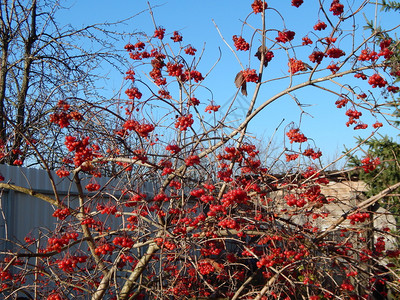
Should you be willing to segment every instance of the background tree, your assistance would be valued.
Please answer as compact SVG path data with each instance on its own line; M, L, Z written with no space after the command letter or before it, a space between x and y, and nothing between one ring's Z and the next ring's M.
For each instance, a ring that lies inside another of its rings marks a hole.
M388 103L384 95L399 91L393 83L399 74L391 58L399 54L398 43L394 38L397 25L385 30L368 21L368 30L353 25L364 21L363 12L377 11L379 2L359 1L344 4L337 0L327 2L313 1L319 10L313 28L296 32L286 28L285 9L279 11L265 2L256 0L248 2L248 12L239 34L228 40L220 33L237 61L237 70L229 79L237 94L223 111L204 82L213 70L202 70L203 54L188 43L179 31L168 32L153 19L155 31L125 45L132 64L126 72L126 101L112 100L99 104L76 97L57 102L49 118L55 132L60 132L64 139L56 139L64 165L56 171L58 176L70 181L75 190L64 197L58 193L54 174L48 172L55 193L47 195L10 183L0 183L1 188L29 194L56 207L53 215L57 223L56 229L26 238L24 244L9 240L15 246L4 253L0 275L4 297L10 297L22 289L36 298L59 299L108 299L175 299L206 298L245 299L367 299L388 294L388 289L399 291L399 272L385 260L400 255L395 245L389 245L391 235L381 228L376 228L381 234L370 248L364 237L370 230L363 225L370 216L368 208L400 186L400 181L362 202L346 203L338 217L329 204L341 201L325 197L321 190L329 181L319 160L322 154L297 124L292 123L286 128L284 148L270 164L263 164L248 132L250 122L270 107L271 103L290 97L296 102L303 116L304 106L294 93L306 88L322 90L332 97L338 109L346 108L346 126L362 131L372 125L374 131L382 126L382 106ZM238 126L232 127L228 120L240 92L251 100ZM280 159L292 163L279 178L269 172ZM289 68L284 76L264 72L275 64ZM43 140L26 145L40 155ZM284 3L291 9L302 9L303 0ZM105 170L116 170L102 184L98 183ZM283 87L279 92L267 94L273 87ZM370 171L379 164L374 160ZM280 22L266 22L276 17Z
M98 66L107 62L114 67L122 66L124 60L113 47L113 41L121 39L124 35L114 33L109 29L112 24L96 24L77 29L73 28L69 25L60 26L55 18L55 14L62 8L59 1L29 1L8 0L0 2L0 37L1 57L0 80L0 138L2 150L2 163L21 165L26 159L28 165L43 164L29 145L33 143L37 144L37 149L51 169L59 164L59 131L49 130L48 121L48 116L57 101L68 97L85 97L90 98L92 103L101 100L101 96L97 93L96 81L100 78L97 71ZM79 113L72 118L80 118Z

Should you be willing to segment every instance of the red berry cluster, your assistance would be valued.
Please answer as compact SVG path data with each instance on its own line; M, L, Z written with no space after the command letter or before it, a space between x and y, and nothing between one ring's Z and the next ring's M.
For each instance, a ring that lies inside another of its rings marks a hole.
M161 89L158 91L158 95L159 94L161 98L166 99L172 99L172 98L170 94L167 90L163 89Z
M131 101L132 100L137 99L141 99L142 95L142 93L137 89L139 88L133 87L135 88L130 88L125 91L125 93Z
M330 70L332 74L336 74L337 70L338 72L340 68L338 68L340 67L336 65L338 64L330 64L332 65L328 65L327 68L328 69Z
M231 218L227 218L222 220L218 223L218 227L219 226L223 228L227 228L239 230L240 229L240 225L233 219Z
M338 48L334 47L329 49L328 50L326 53L330 58L338 58L345 55L345 52L342 50Z
M258 80L259 79L257 73L256 75L256 70L252 69L246 69L242 71L243 76L245 81L248 82L257 82Z
M178 145L174 144L169 144L171 145L167 145L165 149L168 151L169 151L173 154L176 154L180 152L181 150L181 149Z
M123 126L124 130L134 130L138 135L142 137L147 138L151 132L155 129L154 125L150 124L142 123L141 125L138 121L132 120L127 120L124 124Z
M200 104L200 100L194 97L190 98L187 105L190 106L196 106Z
M191 46L187 46L184 50L184 51L187 55L191 55L194 56L196 51L197 51L196 49Z
M161 41L164 37L165 33L165 29L161 27L158 27L155 31L153 37L156 37L160 39Z
M365 173L368 173L376 169L379 164L380 166L380 161L379 157L374 158L374 159L369 156L366 156L365 158L361 160L362 166L363 170L364 168Z
M135 80L134 74L135 76L135 72L134 71L130 69L130 71L129 69L126 73L127 76L123 79L127 80L131 80L133 84Z
M307 149L303 152L304 157L305 156L310 157L314 160L320 158L322 156L322 152L320 150L316 151L314 149L310 148L309 148Z
M268 7L267 3L264 1L259 0L255 0L251 5L252 8L255 14L262 12Z
M167 66L167 71L169 76L174 76L178 77L182 75L183 71L182 72L183 64L178 63L174 64L170 62L168 62L166 66Z
M345 279L343 283L342 283L340 287L341 287L341 289L349 291L353 291L354 290L354 286L349 282L351 281L346 280Z
M307 37L303 37L302 40L303 41L302 44L303 46L313 44L312 40L308 37L306 36Z
M303 4L303 0L292 0L291 5L297 7L297 8Z
M287 162L295 160L299 157L299 154L289 154L285 153L286 161Z
M174 35L170 38L175 42L181 42L183 39L181 35L176 31L174 31L173 34Z
M89 143L89 137L86 137L81 140L77 139L76 137L70 136L66 136L64 145L65 144L68 150L71 152L75 151L75 156L73 161L74 161L75 166L81 166L85 161L89 161L93 159L95 156L99 156L100 155L95 155L92 148L88 147Z
M387 85L387 81L378 74L377 73L370 76L368 82L372 87L373 88L379 87L381 88Z
M359 78L363 80L366 80L367 78L367 77L364 73L360 72L356 73L354 76L355 78Z
M392 41L391 39L386 39L388 40L383 40L380 42L380 46L381 50L378 55L380 56L384 56L385 59L388 59L392 57L393 53L394 52L390 50L389 47L391 45Z
M80 121L84 118L83 117L79 112L70 110L70 105L65 102L64 100L59 100L56 108L56 112L50 115L50 122L53 123L57 124L62 128L67 127L71 124L70 123L71 120Z
M297 60L291 57L288 63L289 68L288 72L292 74L294 74L300 71L305 71L307 70L304 64L301 60Z
M321 63L322 59L326 56L325 55L322 51L313 51L311 55L309 55L309 57L310 61L314 63L319 63L317 64Z
M65 272L70 273L74 272L74 270L77 266L78 263L82 263L86 262L87 258L86 256L76 256L68 257L70 256L65 256L63 259L58 261L57 263L58 267L64 271Z
M194 122L192 114L189 114L185 116L180 116L175 124L175 128L179 128L182 131L188 130L186 129L191 126Z
M212 113L212 111L217 112L219 110L220 106L221 105L209 105L205 108L205 112Z
M366 49L365 49L361 51L361 53L357 59L360 61L368 61L370 60L371 62L376 61L379 57L377 52Z
M97 210L102 214L115 215L117 213L117 209L115 205L102 205L98 204L96 207Z
M125 204L126 207L131 207L136 206L137 203L141 201L146 199L146 195L145 194L137 193L139 194L135 194L129 198L127 202Z
M346 123L347 128L348 127L353 124L358 123L354 120L361 118L360 117L362 114L363 113L356 110L348 109L345 114L349 117L349 119Z
M199 165L200 163L200 158L196 155L192 155L188 157L185 160L186 167L187 166Z
M333 15L341 15L344 11L344 4L343 6L340 2L340 0L333 0L332 2L329 10L333 12Z
M239 203L247 203L247 202L249 198L246 192L240 188L234 190L232 190L224 194L222 200L221 198L221 203L222 203L224 207L228 207L234 204Z
M115 237L113 241L113 245L114 244L118 246L118 245L124 248L132 248L134 244L134 242L131 238L127 237Z
M284 196L284 198L286 201L287 205L292 206L303 207L307 203L304 198L299 196L299 195L292 194L288 194Z
M115 248L113 245L107 243L103 243L95 248L95 253L98 255L103 254L101 255L106 255L107 253L112 254Z
M278 37L275 38L277 42L285 43L293 40L295 35L295 32L288 30L284 30L286 31L281 31L278 33Z
M233 38L234 46L235 46L237 50L245 51L249 50L250 46L249 43L247 43L243 37L239 37L236 35L234 35Z
M86 190L87 190L91 192L99 190L101 186L99 185L101 184L94 183L90 183L85 186Z
M357 124L354 128L354 130L366 129L368 126L367 124L360 122L362 123Z
M192 79L197 83L203 80L204 78L200 72L196 70L190 70L192 71L186 70L185 70L184 74L180 75L182 76L180 77L182 82L185 82Z
M372 125L374 129L376 129L381 127L384 125L382 123L377 121L378 122L376 122Z
M70 233L66 233L60 238L49 238L47 241L48 244L44 252L50 252L54 251L61 252L62 248L67 245L68 245L71 240L77 241L76 240L79 235L77 232L74 232Z
M45 299L48 300L62 300L64 299L59 293L53 292Z
M313 26L314 30L315 30L319 31L324 30L328 27L327 26L324 22L318 22L315 26L314 24L314 28Z
M62 168L57 170L56 171L57 176L61 178L66 177L70 175L70 172L69 171Z
M308 140L305 136L304 134L300 133L300 129L298 128L294 128L290 130L285 134L289 137L290 143L296 142L297 143L302 143L307 141Z
M57 209L56 209L52 215L52 216L57 218L61 220L67 219L65 218L71 214L71 213L69 209L70 208L59 208Z

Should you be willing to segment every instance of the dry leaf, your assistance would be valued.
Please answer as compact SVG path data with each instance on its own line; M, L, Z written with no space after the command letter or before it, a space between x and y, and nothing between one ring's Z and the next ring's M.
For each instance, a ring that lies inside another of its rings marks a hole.
M236 76L234 81L235 85L237 88L241 87L241 91L242 95L247 96L247 87L246 82L243 75L242 71L240 71Z

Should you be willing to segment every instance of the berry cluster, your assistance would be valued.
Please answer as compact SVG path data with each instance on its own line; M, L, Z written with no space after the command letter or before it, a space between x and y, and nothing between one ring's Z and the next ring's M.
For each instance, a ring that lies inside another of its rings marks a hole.
M311 62L319 64L325 56L325 54L321 51L313 51L311 55L309 55L309 58Z
M184 50L184 51L187 55L191 55L194 56L196 51L197 51L196 49L191 46L187 46Z
M303 4L303 0L292 0L292 1L291 5L297 7L297 8Z
M380 166L380 161L379 157L373 158L369 156L366 156L365 158L361 160L362 166L363 170L364 168L365 173L368 173L375 170L376 169L379 164Z
M69 171L62 168L57 170L56 171L57 176L61 178L66 177L67 177L71 174L70 173Z
M72 240L76 241L79 235L77 232L73 232L71 233L66 233L59 238L49 238L47 242L48 242L46 249L44 251L45 253L54 251L59 252L61 252L62 248L70 243L71 239Z
M115 248L113 245L106 243L100 245L95 248L95 253L98 255L103 254L101 255L112 254Z
M281 31L278 33L278 37L275 38L277 42L285 43L293 40L295 35L295 32L288 30L284 30L286 31Z
M234 204L239 203L247 203L247 202L249 198L246 192L246 191L243 190L239 188L238 189L232 190L224 194L222 200L221 198L221 203L222 203L224 207L228 207Z
M387 85L387 81L378 74L377 73L372 75L371 75L368 81L368 82L372 87L373 88L379 87L381 88Z
M70 256L65 256L63 259L58 261L57 263L58 267L64 271L65 272L70 273L74 272L74 270L77 266L78 263L82 263L86 262L87 258L86 256L76 256L68 257Z
M255 0L251 5L252 8L255 14L262 12L268 7L267 3L264 1L259 0Z
M368 61L370 60L371 62L376 61L379 57L377 52L366 49L365 49L363 50L362 50L360 55L359 55L357 59L360 61Z
M168 151L169 151L173 154L176 154L180 152L181 150L181 149L178 145L174 144L169 144L171 145L167 145L165 149Z
M257 82L259 78L257 74L256 75L256 70L252 69L246 69L242 71L243 77L246 82Z
M212 113L212 111L217 112L219 110L220 106L221 105L209 105L205 108L205 112Z
M285 134L289 137L290 143L302 143L307 141L308 140L305 136L304 134L300 133L300 129L298 128L294 128L290 130Z
M174 64L170 62L168 62L166 66L167 67L167 71L169 76L174 76L178 77L182 75L183 71L182 72L183 64L178 63Z
M332 65L328 65L327 68L328 69L330 70L332 74L336 74L337 70L338 72L340 68L338 68L340 67L336 65L338 64L330 64Z
M309 37L305 36L307 37L303 37L302 40L302 44L303 46L308 45L314 44L313 43L312 41Z
M154 131L155 128L153 124L148 124L144 123L140 124L138 121L132 120L127 120L124 124L123 126L124 130L131 130L135 131L138 135L142 137L147 138L152 131Z
M324 30L328 27L327 26L324 22L318 22L315 26L314 24L314 28L313 26L314 30L315 30L319 31Z
M85 186L86 190L88 190L90 192L96 191L100 189L101 185L100 187L100 184L94 183L90 183Z
M165 33L165 29L161 27L158 27L155 31L153 37L156 37L160 39L161 41L164 37Z
M346 123L347 128L348 127L353 124L357 123L356 120L360 118L361 115L362 117L362 112L360 112L356 110L348 109L345 114L349 117L349 119Z
M60 208L56 209L52 215L54 217L59 218L57 219L63 220L67 218L71 213L69 208Z
M304 64L301 60L297 60L291 57L288 63L289 69L288 71L290 74L294 74L301 71L305 71L307 70Z
M235 46L237 50L245 51L249 50L250 46L249 43L247 43L243 37L239 37L236 35L234 35L233 38L234 46Z
M191 127L194 122L193 117L192 119L193 115L191 114L189 114L185 116L180 116L175 124L175 128L179 128L182 131L186 131L188 127Z
M134 242L131 238L127 237L115 237L113 241L113 245L114 244L118 246L118 245L124 248L132 248L134 244Z
M183 39L181 35L176 31L174 31L173 34L174 35L170 38L175 42L181 42Z
M344 4L343 6L340 2L340 0L333 0L332 2L329 10L334 13L332 14L337 16L341 15L344 11Z
M188 166L199 165L200 163L200 158L196 155L191 155L185 159L185 163L187 167Z
M56 108L56 112L50 115L50 122L53 123L57 124L61 127L59 128L64 128L69 126L71 120L80 121L84 118L83 117L79 112L70 110L70 105L65 102L64 100L59 100Z
M370 214L366 212L358 212L360 213L355 213L348 216L347 215L347 219L349 219L351 224L353 225L357 222L361 222L359 223L365 222L368 218L369 220Z
M306 205L307 201L306 203L305 198L299 196L294 194L288 194L284 196L284 198L286 201L287 205L292 206L302 207Z
M316 151L314 149L310 148L306 149L303 153L304 156L306 156L310 157L314 160L320 158L322 156L322 152L320 150Z
M338 48L334 47L329 49L328 50L326 53L330 58L338 58L345 55L345 52L342 50Z
M299 157L299 154L289 154L285 153L286 161L287 162L295 160Z
M141 99L142 95L142 93L137 89L139 88L133 87L135 88L130 88L125 91L125 93L131 101L132 100L137 99Z

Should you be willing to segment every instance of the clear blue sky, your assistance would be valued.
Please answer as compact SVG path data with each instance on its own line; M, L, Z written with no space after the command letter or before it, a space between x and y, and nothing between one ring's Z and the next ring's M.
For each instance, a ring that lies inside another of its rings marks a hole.
M177 29L183 36L184 42L192 44L200 52L204 45L206 50L198 69L205 74L218 58L221 48L222 58L205 83L213 92L215 102L224 107L236 92L233 82L236 73L240 70L240 66L231 52L221 39L212 21L215 21L226 40L232 45L232 36L241 34L242 22L251 11L251 0L229 1L223 0L213 1L209 0L195 1L167 0L163 1L151 1L156 22L165 28L168 35ZM354 136L368 136L372 131L373 118L364 118L364 122L370 125L368 129L355 131L345 126L346 118L344 109L338 110L334 104L338 97L311 88L307 88L294 94L302 104L311 104L302 108L309 114L303 114L301 128L304 133L313 139L326 158L330 158L343 150L343 144L352 147L355 143ZM61 23L71 23L75 26L87 25L93 23L111 22L129 17L136 14L141 13L119 28L127 32L145 32L150 35L154 32L154 27L149 12L145 11L148 7L147 1L132 1L120 0L106 1L78 0L72 1L68 0L63 3L71 9L61 11L58 17ZM300 123L300 109L289 96L274 103L254 120L250 130L255 136L267 140L273 133L277 125L284 119L286 119L276 137L276 144L281 145L284 127L291 122ZM267 1L270 7L276 8L284 15L286 28L297 32L294 43L298 44L302 37L312 30L318 19L326 21L322 14L318 15L318 0L307 0L300 8L290 7L290 0ZM287 57L275 57L266 70L263 80L287 74ZM269 83L262 88L258 104L287 87L287 83ZM283 24L278 15L270 10L267 19L267 25L277 29L283 29ZM110 72L111 84L107 85L110 94L120 87L122 81L118 73ZM397 131L386 125L379 131L394 137L398 142ZM398 14L390 14L381 19L393 24L398 21ZM238 53L246 66L248 62L249 53ZM306 61L312 47L303 56L299 49L296 55ZM249 20L250 25L259 26L260 21L253 16ZM252 51L252 68L259 69L253 56L256 46ZM248 99L242 98L243 108L250 98L253 87L250 87ZM253 33L249 27L245 27L244 36L249 36ZM212 97L208 94L202 95L205 104ZM121 41L121 45L115 44L122 49L127 41ZM277 34L271 31L270 38L274 38ZM350 42L345 37L343 43ZM362 31L357 38L362 38ZM374 10L369 10L371 16ZM131 42L136 42L135 36ZM241 109L239 104L238 113ZM346 5L346 1L341 1ZM365 112L365 117L369 114ZM358 20L363 21L362 17Z

